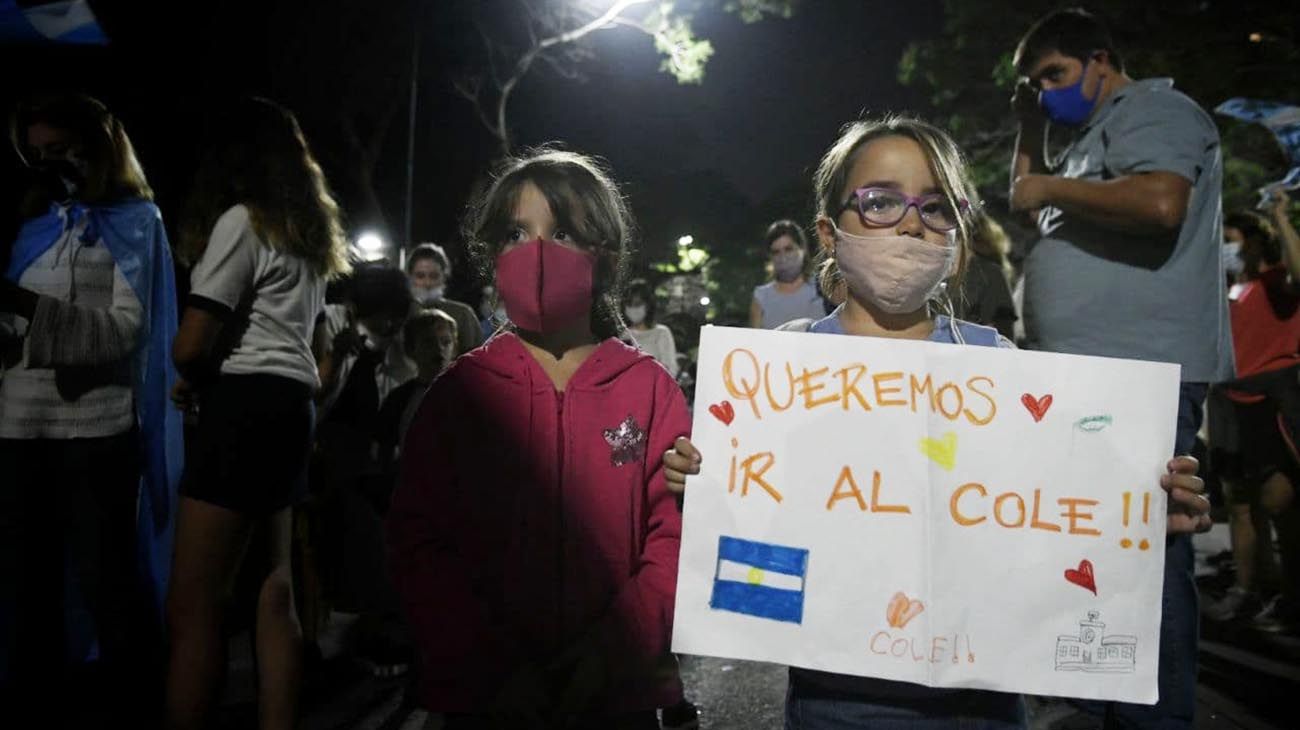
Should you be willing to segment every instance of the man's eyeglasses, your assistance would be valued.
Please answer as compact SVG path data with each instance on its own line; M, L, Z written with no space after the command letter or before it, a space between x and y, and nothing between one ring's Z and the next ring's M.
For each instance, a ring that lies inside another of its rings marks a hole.
M889 188L865 187L855 190L836 213L852 208L856 210L864 226L886 227L894 225L901 221L911 206L916 208L924 225L937 233L946 233L958 227L960 216L969 209L969 201L960 198L955 207L944 194L935 193L914 197Z

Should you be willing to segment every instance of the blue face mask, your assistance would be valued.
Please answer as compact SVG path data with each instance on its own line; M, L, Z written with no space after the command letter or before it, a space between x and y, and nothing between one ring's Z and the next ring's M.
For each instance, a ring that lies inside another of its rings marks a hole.
M1096 105L1097 98L1089 99L1083 95L1083 84L1090 61L1085 66L1078 82L1068 87L1043 91L1039 94L1039 103L1044 112L1052 122L1071 127L1077 127L1087 121ZM1097 95L1100 96L1100 88Z

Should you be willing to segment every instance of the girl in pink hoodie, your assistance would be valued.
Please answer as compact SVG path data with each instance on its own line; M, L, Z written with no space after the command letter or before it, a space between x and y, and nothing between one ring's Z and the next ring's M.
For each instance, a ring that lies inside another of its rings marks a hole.
M681 522L678 501L666 490L659 456L690 428L688 409L672 377L653 359L619 341L617 287L630 232L629 213L614 183L592 159L570 152L544 151L508 163L471 211L468 229L476 255L495 270L496 286L513 326L459 359L431 385L408 430L388 524L389 563L421 653L420 697L426 708L446 715L447 728L511 727L658 728L654 708L673 705L682 694L669 650Z

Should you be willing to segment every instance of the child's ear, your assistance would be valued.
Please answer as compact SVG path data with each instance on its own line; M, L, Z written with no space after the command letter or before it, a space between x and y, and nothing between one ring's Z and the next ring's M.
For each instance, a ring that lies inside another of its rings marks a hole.
M833 255L835 244L835 230L834 225L830 219L824 215L817 218L816 227L819 244L825 252L827 256Z

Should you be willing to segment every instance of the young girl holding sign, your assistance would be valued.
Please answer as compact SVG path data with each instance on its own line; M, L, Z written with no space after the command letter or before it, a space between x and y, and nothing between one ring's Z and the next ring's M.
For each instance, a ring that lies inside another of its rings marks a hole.
M958 147L942 130L916 119L891 116L849 124L822 160L813 180L818 206L816 228L822 249L819 273L824 292L847 286L848 299L830 315L814 322L791 323L785 329L999 347L1013 346L992 328L971 324L935 312L936 305L946 304L945 279L959 283L968 258L972 203L976 194ZM1027 724L1023 704L1018 695L979 690L934 688L908 683L791 668L786 708L787 729L862 728L888 723L917 728L1020 728ZM1171 530L1203 524L1207 517L1195 460L1182 456L1171 461L1163 485L1174 501L1187 502L1198 516L1170 514ZM699 473L701 455L685 437L662 456L669 490L684 491L686 475Z
M672 707L682 696L675 669L656 670L656 661L668 656L681 522L677 502L665 487L659 455L690 428L684 397L671 376L649 356L622 343L616 289L631 229L624 201L606 173L587 156L548 150L509 164L472 211L469 234L479 258L495 267L496 286L513 326L459 359L431 385L407 432L388 524L390 563L423 659L420 693L423 705L446 716L448 728L511 727L658 728L655 707Z

